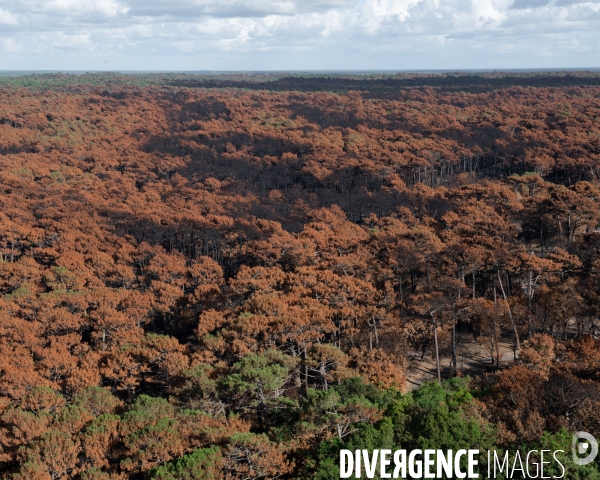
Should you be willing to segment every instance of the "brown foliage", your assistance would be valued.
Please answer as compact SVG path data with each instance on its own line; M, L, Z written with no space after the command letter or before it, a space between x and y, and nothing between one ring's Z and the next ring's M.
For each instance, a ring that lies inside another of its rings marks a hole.
M503 335L525 339L519 365L484 380L490 382L489 415L499 423L503 442L536 440L543 429L561 426L597 429L600 314L599 174L600 170L598 87L583 84L560 88L512 86L466 92L450 87L346 92L275 92L194 88L82 88L76 95L66 91L5 90L0 108L0 160L0 440L4 466L19 478L118 478L122 473L137 474L211 442L223 446L228 476L272 478L294 470L281 446L262 436L247 434L263 428L247 416L227 416L235 407L220 396L216 379L228 375L243 356L277 350L291 357L283 397L293 403L308 400L308 389L325 389L357 373L376 385L406 389L406 353L433 348L435 332L439 350L452 356L456 373L456 328L476 334L494 358ZM143 394L172 398L169 411L142 424L117 420ZM346 412L346 424L326 424L319 434L306 433L306 439L333 434L371 415L357 408ZM186 406L210 414L179 415Z

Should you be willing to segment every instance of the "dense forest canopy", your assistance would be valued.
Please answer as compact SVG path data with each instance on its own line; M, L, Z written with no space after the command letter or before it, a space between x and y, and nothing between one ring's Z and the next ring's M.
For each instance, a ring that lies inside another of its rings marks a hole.
M0 78L0 472L9 479L271 479L338 478L339 448L517 448L522 445L570 449L571 431L600 432L600 74L589 72L497 74L310 75L52 74ZM434 357L441 356L440 383L427 383L412 391L409 356ZM491 361L472 379L459 358L465 342L481 344ZM600 479L600 463L579 468L565 459L570 478ZM499 362L502 341L515 349L509 361Z

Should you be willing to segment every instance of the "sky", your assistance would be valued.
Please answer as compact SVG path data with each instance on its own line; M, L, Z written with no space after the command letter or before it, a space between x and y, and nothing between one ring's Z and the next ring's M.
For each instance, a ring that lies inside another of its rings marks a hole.
M575 0L171 0L0 0L0 70L186 70L250 71L267 70L385 70L542 68L600 68L600 0L581 1Z

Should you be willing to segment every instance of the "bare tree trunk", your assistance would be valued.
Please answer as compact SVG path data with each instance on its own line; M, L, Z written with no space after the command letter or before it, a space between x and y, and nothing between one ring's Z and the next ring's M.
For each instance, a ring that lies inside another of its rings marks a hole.
M456 372L457 368L456 347L456 331L455 327L456 323L454 322L453 321L452 330L452 346L451 359L451 363L453 367L453 372Z
M320 372L322 377L324 389L326 391L328 391L328 384L326 376L327 374L325 364L324 362L321 367Z
M403 317L404 310L403 299L403 278L401 272L398 279L399 285L400 315L401 320Z
M568 243L572 243L572 231L571 220L571 216L569 213L568 218Z
M427 257L426 260L426 269L427 281L428 293L431 293L431 280L430 276L429 261Z
M560 247L563 248L563 238L562 225L560 219L560 217L558 217L559 236L560 240Z
M399 298L400 302L403 302L403 278L401 272L398 276L399 292Z
M517 329L508 301L501 279L499 268L497 274L499 282L500 287L505 301L507 305L507 308L511 322L513 330L515 345L516 346L515 353L515 361L516 359L516 352L520 350L520 342L518 333Z
M433 323L434 335L435 350L436 358L437 376L438 382L441 386L441 371L440 367L439 350L437 332L437 324L434 316L432 312L431 314Z
M308 381L308 368L307 357L306 346L305 346L302 352L302 359L304 374L304 381L305 393L304 391L305 398L308 398L308 388L309 390Z
M497 324L494 320L493 327L493 341L495 342L496 358L496 365L498 369L500 365L499 362L499 342L497 330ZM493 359L492 362L493 364Z

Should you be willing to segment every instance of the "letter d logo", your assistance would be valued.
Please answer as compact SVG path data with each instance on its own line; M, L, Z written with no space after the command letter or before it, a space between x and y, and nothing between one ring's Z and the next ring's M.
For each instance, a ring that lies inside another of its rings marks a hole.
M585 432L578 432L573 435L572 444L572 452L575 465L586 465L591 463L596 457L598 453L598 443L594 437L590 434ZM587 456L583 457L580 456L587 453Z

